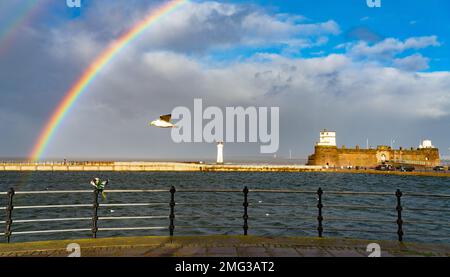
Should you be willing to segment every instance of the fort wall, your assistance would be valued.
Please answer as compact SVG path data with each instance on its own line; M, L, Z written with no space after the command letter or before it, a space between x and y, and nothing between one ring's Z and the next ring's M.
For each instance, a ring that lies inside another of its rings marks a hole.
M439 150L436 148L410 149L392 149L387 146L380 146L375 149L361 149L358 147L350 149L344 148L346 147L339 148L335 146L322 146L316 145L315 150L313 155L309 156L308 161L308 165L336 167L374 167L383 163L384 162L398 164L411 165L421 167L432 167L440 165L440 159Z

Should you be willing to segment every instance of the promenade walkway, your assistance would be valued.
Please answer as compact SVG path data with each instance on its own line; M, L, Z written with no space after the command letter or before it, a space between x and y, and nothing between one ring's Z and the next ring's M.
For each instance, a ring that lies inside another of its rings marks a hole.
M15 257L19 256L30 257L61 257L68 256L67 246L72 243L77 243L80 247L80 256L85 257L367 257L370 253L366 250L369 243L378 243L381 248L381 257L407 257L420 256L424 257L437 256L450 257L450 245L403 243L392 241L371 241L347 239L317 238L289 237L284 238L280 237L275 238L250 236L197 236L195 237L134 237L88 239L22 243L0 243L0 257Z

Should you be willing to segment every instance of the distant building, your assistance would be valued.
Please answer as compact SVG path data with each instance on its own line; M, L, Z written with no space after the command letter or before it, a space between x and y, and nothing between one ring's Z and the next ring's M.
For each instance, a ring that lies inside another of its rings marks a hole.
M224 163L223 158L223 151L224 143L222 142L218 142L217 145L217 164L222 164Z
M432 144L431 140L423 140L422 144L419 147L419 149L428 148L435 148Z
M321 132L320 133L320 139L317 145L322 146L336 146L336 132L332 131L327 131L326 129Z
M361 149L358 145L354 148L347 148L344 146L338 149L336 142L336 132L330 132L325 130L320 133L319 141L315 146L314 154L308 157L308 165L316 165L332 167L374 167L381 164L386 163L408 165L412 165L418 167L432 167L440 165L440 159L439 150L433 146L431 140L424 140L418 149L411 148L407 149L400 148L398 149L392 149L391 147L382 145L374 149Z

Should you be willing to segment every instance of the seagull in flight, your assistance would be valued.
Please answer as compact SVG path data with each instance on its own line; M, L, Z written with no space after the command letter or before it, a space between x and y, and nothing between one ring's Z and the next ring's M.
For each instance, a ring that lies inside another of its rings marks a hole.
M170 122L171 120L171 114L167 114L169 115L161 115L160 118L151 122L150 125L153 126L161 128L177 128L177 126Z

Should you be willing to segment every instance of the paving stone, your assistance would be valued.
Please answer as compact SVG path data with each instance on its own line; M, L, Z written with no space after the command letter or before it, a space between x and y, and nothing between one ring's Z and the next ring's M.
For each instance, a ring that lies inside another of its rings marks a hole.
M393 254L386 251L381 251L381 257L394 257L397 256Z
M356 250L343 250L327 249L327 253L328 251L332 256L337 257L367 257Z
M172 257L177 252L180 247L166 246L162 246L164 247L160 247L152 249L144 253L143 256L150 257Z
M238 256L243 257L269 257L271 256L266 247L239 247L237 248Z
M293 248L281 247L268 247L268 250L271 254L271 256L278 257L301 257L302 255Z
M332 255L325 250L321 248L296 248L297 251L304 257L332 257Z
M50 257L66 257L71 254L70 253L66 251L58 250L50 250L41 253L37 256Z
M234 247L210 247L212 248L208 248L207 253L208 257L236 257L237 255L237 249Z
M126 257L130 256L135 257L139 257L144 255L149 249L149 247L137 247L139 248L135 248L127 250L122 256Z
M202 247L183 247L175 252L175 256L182 257L205 257L207 256L206 252L206 248Z
M336 240L322 240L318 242L306 240L300 245L298 240L291 240L284 238L255 238L213 237L207 240L202 237L194 237L186 240L180 236L175 243L164 242L160 239L152 244L142 244L142 240L136 241L128 240L119 242L122 244L110 245L110 239L105 244L97 243L98 246L82 247L81 252L81 257L118 256L132 257L141 256L162 256L203 257L207 256L214 257L266 257L270 256L283 257L297 257L301 256L310 257L368 257L370 253L366 252L365 243L360 242L344 241L336 243ZM381 257L410 256L449 256L450 247L442 245L428 245L414 244L402 245L393 242L382 248ZM17 247L15 251L11 245L0 245L0 256L10 256L43 257L47 256L58 257L66 257L70 254L63 246L55 244L54 249L44 250L31 250L40 248L35 247L23 252L24 247Z

